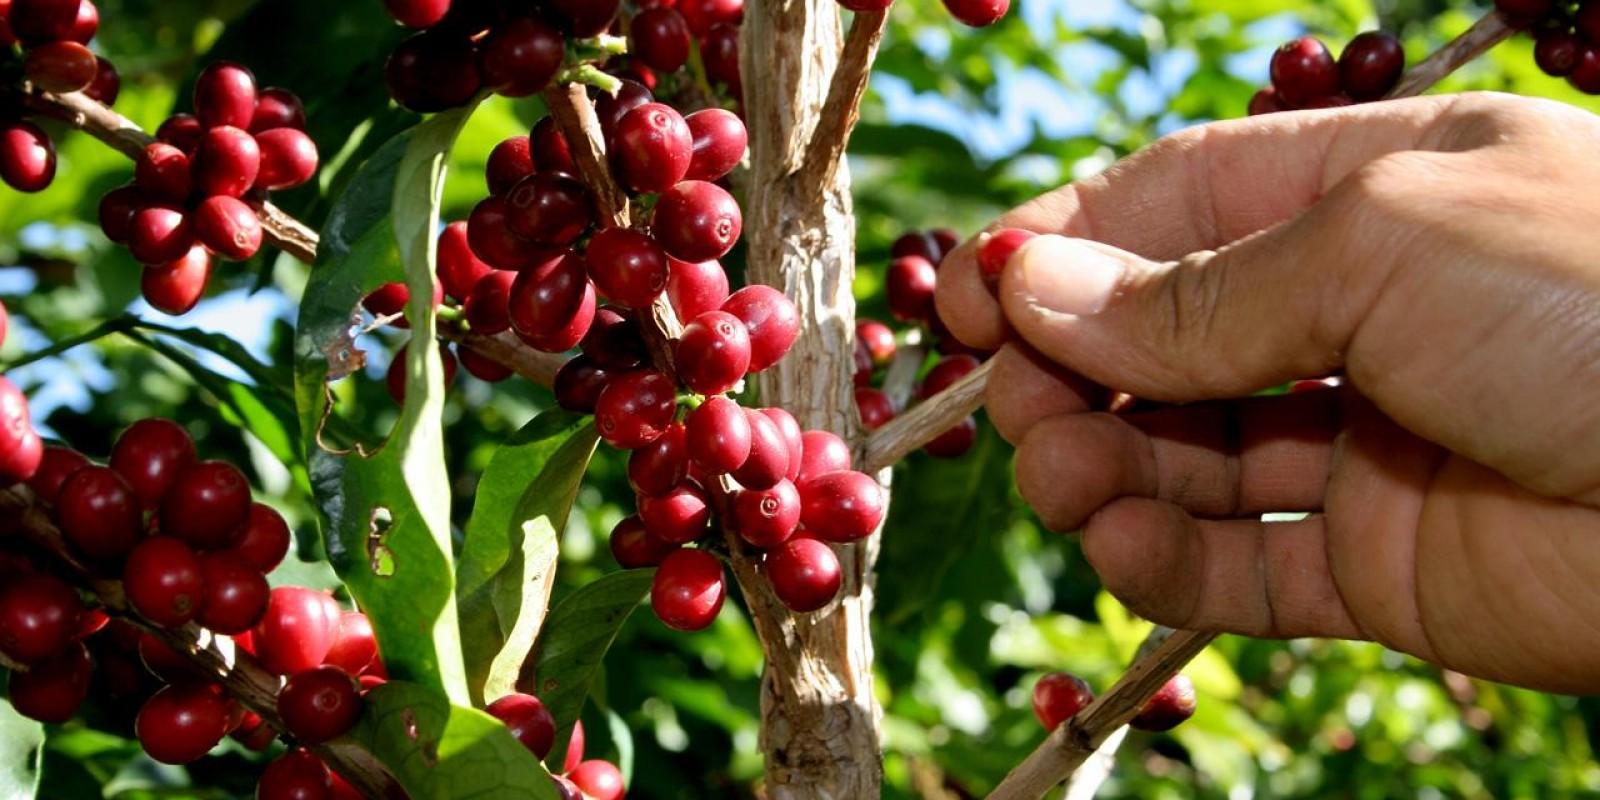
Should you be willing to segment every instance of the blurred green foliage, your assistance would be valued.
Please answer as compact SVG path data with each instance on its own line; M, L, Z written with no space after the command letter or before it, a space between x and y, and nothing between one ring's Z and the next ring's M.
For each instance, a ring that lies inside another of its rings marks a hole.
M989 31L959 29L933 0L900 0L879 63L880 78L852 147L862 266L858 287L864 314L887 317L879 286L890 242L904 230L948 226L969 234L1001 211L1191 123L1241 116L1277 41L1305 25L1335 47L1378 22L1403 36L1413 62L1467 26L1481 8L1454 0L1138 0L1104 3L1106 24L1073 25L1062 1L1017 0L1020 11ZM973 453L953 463L914 456L896 471L896 502L884 545L875 636L884 717L886 797L979 797L1043 738L1029 708L1030 686L1041 672L1069 668L1103 690L1116 678L1147 628L1102 593L1073 540L1046 533L1013 493L1008 447L986 426ZM1600 794L1600 770L1592 758L1596 705L1452 676L1373 645L1314 641L1260 642L1227 637L1190 668L1202 699L1199 716L1170 735L1133 734L1101 796L1136 798L1351 797L1585 797ZM376 0L105 0L99 48L120 66L125 86L118 110L151 129L184 100L190 79L209 59L234 58L303 96L327 166L318 184L282 198L285 206L317 227L367 155L416 118L389 106L381 86L381 59L400 35ZM30 391L65 379L85 390L39 421L84 451L102 456L119 428L154 414L185 420L207 454L229 456L249 468L262 496L286 512L300 535L299 556L272 579L329 587L303 466L283 463L281 419L296 309L309 273L286 257L266 256L253 265L224 267L212 302L241 303L239 291L262 287L254 308L267 365L245 355L198 356L206 341L157 330L112 334L18 376ZM625 622L583 713L591 754L621 761L634 798L750 797L758 790L760 646L737 601L708 632L681 636L640 613ZM138 267L98 234L93 213L99 194L132 175L122 156L55 126L62 164L55 187L35 197L0 191L0 262L23 289L2 298L23 330L0 349L0 365L122 314L137 295ZM186 770L153 764L129 741L129 710L108 706L66 727L47 729L39 798L249 797L256 760L233 744ZM446 449L458 546L480 476L498 447L551 402L548 394L519 381L491 388L464 379L446 407ZM562 539L554 604L616 569L604 541L631 501L620 457L600 449ZM537 101L492 100L479 107L457 142L445 195L446 219L460 219L485 192L481 168L493 143L523 131L541 114ZM1598 106L1533 67L1530 41L1519 37L1450 79L1446 89L1497 89ZM336 386L340 420L350 437L377 440L398 416L381 385L381 367L404 339L383 331L363 341L374 353L368 372ZM1019 75L1061 86L1063 101L1019 122L1026 134L1005 148L976 148L964 124L1015 119ZM0 708L0 759L38 733ZM0 773L0 800L30 796L34 774ZM893 106L889 96L937 100L942 123ZM1083 130L1060 136L1039 122L1074 113Z

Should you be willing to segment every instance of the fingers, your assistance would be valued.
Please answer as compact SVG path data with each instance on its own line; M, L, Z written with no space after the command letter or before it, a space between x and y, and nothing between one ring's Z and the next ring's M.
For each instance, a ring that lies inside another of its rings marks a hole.
M1140 616L1171 627L1279 638L1318 636L1358 639L1365 636L1344 606L1326 559L1325 528L1321 516L1294 522L1268 523L1241 520L1198 521L1175 505L1157 500L1126 498L1095 514L1084 533L1083 552L1110 592Z
M1170 409L1127 417L1096 412L1062 415L1033 424L1017 449L1016 474L1019 491L1049 529L1064 532L1078 529L1093 513L1123 497L1161 499L1203 518L1228 518L1323 508L1335 438L1340 427L1339 393L1332 390L1243 402Z
M1032 426L1041 419L1105 408L1110 396L1104 388L1065 370L1022 344L1009 344L993 356L993 370L986 388L985 405L991 421L1006 440L1014 444L1020 442Z
M1462 101L1458 98L1424 98L1363 106L1336 113L1276 114L1197 127L1169 136L1101 174L1043 196L1001 217L989 230L1011 227L1094 240L1159 261L1218 247L1293 217L1362 165L1382 155L1422 147L1466 148L1476 142L1443 138L1433 131L1437 121ZM977 271L975 241L969 241L946 258L939 273L938 310L954 334L972 347L995 349L1007 338L1004 316ZM1474 97L1468 104L1488 102Z

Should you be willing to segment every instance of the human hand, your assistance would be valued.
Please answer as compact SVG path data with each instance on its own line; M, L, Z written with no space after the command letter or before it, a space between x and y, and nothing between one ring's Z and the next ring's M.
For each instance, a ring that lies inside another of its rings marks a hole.
M991 419L1017 447L1017 485L1048 527L1082 531L1084 552L1111 592L1148 619L1176 627L1271 637L1324 636L1374 640L1464 673L1571 694L1600 690L1600 367L1600 118L1551 102L1481 94L1410 100L1212 124L1169 136L1100 176L1060 189L1006 215L994 225L1054 234L1031 240L1008 264L994 297L979 277L972 242L953 253L942 267L937 307L954 334L973 347L1000 347L987 398ZM1344 374L1343 389L1238 400L1290 380ZM1178 406L1124 416L1102 412L1107 388ZM1263 512L1315 511L1302 521L1262 523Z

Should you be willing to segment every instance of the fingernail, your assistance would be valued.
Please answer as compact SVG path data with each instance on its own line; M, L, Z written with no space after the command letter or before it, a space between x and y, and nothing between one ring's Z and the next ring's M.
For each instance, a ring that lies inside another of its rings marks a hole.
M1123 276L1124 264L1116 258L1076 240L1056 235L1038 236L1025 244L1015 257L1013 269L1019 271L1023 286L1030 298L1030 304L1055 312L1077 316L1087 316L1099 313L1108 304Z

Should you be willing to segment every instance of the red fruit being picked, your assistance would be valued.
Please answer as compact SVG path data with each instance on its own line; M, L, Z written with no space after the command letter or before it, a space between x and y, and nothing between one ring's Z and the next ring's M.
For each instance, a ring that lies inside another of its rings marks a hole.
M977 258L980 272L986 281L997 282L1012 257L1024 244L1037 236L1034 232L1015 228L1009 228L981 236Z

